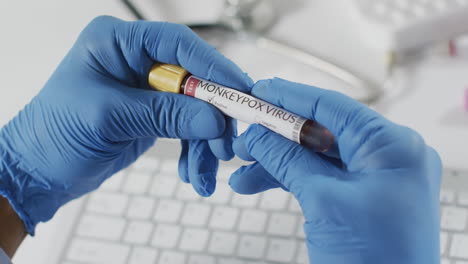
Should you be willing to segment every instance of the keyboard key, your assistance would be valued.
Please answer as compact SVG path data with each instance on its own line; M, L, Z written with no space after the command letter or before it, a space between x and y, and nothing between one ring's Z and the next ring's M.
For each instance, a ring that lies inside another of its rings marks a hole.
M445 258L442 258L440 264L451 264L450 260Z
M406 9L410 7L410 4L408 0L396 0L395 2L399 8L400 7L402 9Z
M441 223L441 227L444 229L457 231L461 231L465 229L468 215L468 213L467 209L458 208L454 207L443 207L442 210Z
M160 260L157 262L160 264L185 264L186 259L186 255L184 253L178 252L168 251L164 251L161 255Z
M260 201L260 208L268 210L281 210L285 208L289 197L289 194L283 190L279 188L275 189L272 189L267 191L263 193L261 198Z
M237 243L238 236L236 233L215 231L212 235L209 247L209 252L212 253L220 255L232 255L234 252L235 247Z
M266 238L264 237L258 236L246 235L242 237L241 238L239 242L238 255L242 257L257 259L259 259L263 256L266 245Z
M454 174L456 174L458 176L463 178L468 176L468 170L454 170ZM466 0L465 1L467 4L468 2L467 0Z
M230 177L234 171L235 172L237 169L237 167L223 165L220 165L218 170L217 179L220 181L228 182Z
M178 176L178 161L176 160L163 160L160 166L160 173L161 175L174 176Z
M157 225L153 236L152 245L156 247L165 248L173 248L176 246L181 230L180 226L162 224L158 224L160 225Z
M200 204L190 203L186 205L182 216L181 223L188 226L202 226L206 224L204 223L207 223L211 210L210 206L204 204Z
M408 17L407 17L405 13L398 11L395 11L391 12L390 16L392 20L392 22L396 25L402 25L406 22Z
M373 6L372 7L372 11L376 13L377 15L382 16L386 14L388 12L389 8L387 4L382 2L375 2Z
M292 196L289 202L289 211L296 213L301 213L302 215L302 210L297 200L293 197Z
M179 180L178 180L177 176L166 177L162 176L156 176L153 181L150 191L150 194L160 197L169 197L173 196L174 193Z
M97 264L107 263L118 264L122 264L126 263L126 259L128 254L129 254L130 248L124 245L115 243L89 240L87 239L77 238L72 242L66 257L70 260L84 263Z
M124 192L134 194L142 194L146 193L147 190L153 175L147 172L138 172L134 171L127 176L125 180L122 188Z
M300 239L305 239L306 237L304 230L303 225L300 225L300 227L299 225L296 233L296 237Z
M267 252L266 258L269 260L274 261L285 263L291 263L293 259L296 249L296 243L294 240L278 239L272 239L270 242Z
M213 212L209 226L216 229L221 229L230 230L234 228L238 214L239 214L239 209L230 207L224 207L218 206L214 208Z
M309 264L308 252L307 247L305 242L301 243L299 245L296 262L299 264Z
M296 234L296 238L297 237L301 239L305 239L306 237L304 229L304 225L305 219L302 217L300 217L300 220L298 222Z
M139 221L132 221L127 225L127 229L124 236L124 241L129 243L136 244L142 244L140 245L146 244L149 240L153 228L153 224L151 222Z
M232 200L232 204L234 207L249 208L253 208L257 205L259 198L260 195L249 195L233 194Z
M126 214L129 218L134 219L141 219L143 220L150 219L156 202L155 199L142 196L136 196L131 199Z
M458 171L453 169L443 168L443 170L442 175L445 176L458 176Z
M264 231L266 225L267 217L267 213L263 211L255 210L246 210L244 211L243 211L240 218L239 227L239 231L256 233L260 233Z
M143 171L149 173L153 173L157 170L159 169L159 160L155 158L146 156L144 155L145 156L140 156L132 165L133 170L136 171Z
M159 222L173 223L177 222L180 216L183 204L179 201L171 200L160 200L155 212L154 219L155 220Z
M183 183L179 184L176 194L176 198L179 200L188 201L195 201L200 200L201 197L199 196L193 188L191 184L190 184Z
M452 238L452 241L450 251L450 256L453 257L465 259L468 259L468 235L454 234Z
M270 218L270 220L267 228L267 232L270 234L277 235L288 236L294 233L297 229L297 218L295 215L284 213L273 213Z
M446 244L447 246L448 234L446 232L441 232L440 235L440 255L444 255L445 254Z
M436 7L436 8L440 10L444 10L444 9L448 8L448 3L444 1L437 1L432 4Z
M411 11L412 14L417 17L423 17L426 13L427 12L425 7L420 5L413 5L410 11Z
M440 192L440 202L443 203L453 203L455 198L455 192L451 190L442 189Z
M134 247L132 251L129 260L128 264L152 264L156 263L156 259L158 255L158 251L156 249L143 247Z
M203 255L191 255L188 261L188 264L216 264L215 258L211 256Z
M186 228L183 233L182 236L181 242L179 247L183 250L185 251L200 252L204 249L206 245L208 240L209 234L208 230L204 229Z
M228 203L230 199L233 192L231 189L227 184L223 183L218 183L215 191L210 197L204 198L204 201L214 204L220 205L224 205Z
M116 191L120 190L122 183L124 180L124 179L126 172L127 171L123 170L113 175L104 182L99 188L99 190L112 191Z
M463 206L468 206L468 192L462 192L458 194L458 203Z
M219 259L218 260L218 264L245 264L244 262L236 259L228 258L221 258Z
M119 240L124 230L125 224L125 220L121 218L110 217L106 216L84 215L81 219L77 229L77 234L81 236L96 238L106 239L118 241Z
M114 193L106 193L94 192L91 196L88 202L87 207L87 211L101 214L116 215L122 215L127 207L128 201L128 197L125 195Z

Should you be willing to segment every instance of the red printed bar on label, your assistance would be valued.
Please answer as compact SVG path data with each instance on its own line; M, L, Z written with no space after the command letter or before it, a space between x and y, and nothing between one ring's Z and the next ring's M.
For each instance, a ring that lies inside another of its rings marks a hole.
M200 81L199 79L195 78L192 76L190 76L186 82L185 89L184 93L187 95L194 97L195 97L195 92L198 85Z

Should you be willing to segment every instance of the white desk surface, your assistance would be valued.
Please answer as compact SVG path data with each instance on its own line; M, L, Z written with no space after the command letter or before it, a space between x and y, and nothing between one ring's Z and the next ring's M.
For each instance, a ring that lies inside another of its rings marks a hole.
M39 1L0 1L0 30L1 34L0 53L0 126L6 124L41 88L73 43L79 33L93 17L104 14L116 16L125 19L133 19L118 0L86 0L76 1L43 0ZM462 111L463 90L468 84L468 61L433 60L422 63L406 74L406 79L403 83L408 90L407 95L399 100L383 114L395 121L409 126L421 133L429 144L433 146L439 151L446 166L451 167L467 168L468 150L468 113ZM356 28L351 27L353 21L348 15L349 10L343 7L348 0L324 1L308 1L294 0L301 8L289 10L278 22L271 35L300 47L337 61L372 79L381 81L383 77L383 56L379 51L367 46L362 38L357 38ZM30 263L32 258L37 263L41 263L40 250L52 250L51 246L47 244L48 233L53 230L54 221L39 226L37 237L26 241L15 259L17 264Z

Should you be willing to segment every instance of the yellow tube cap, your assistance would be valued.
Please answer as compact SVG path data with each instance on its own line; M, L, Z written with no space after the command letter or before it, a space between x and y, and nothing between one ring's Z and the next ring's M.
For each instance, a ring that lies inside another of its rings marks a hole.
M148 77L148 81L151 87L156 90L165 92L180 93L181 91L181 84L185 77L189 73L185 69L179 66L168 64L164 64L156 63L151 69Z

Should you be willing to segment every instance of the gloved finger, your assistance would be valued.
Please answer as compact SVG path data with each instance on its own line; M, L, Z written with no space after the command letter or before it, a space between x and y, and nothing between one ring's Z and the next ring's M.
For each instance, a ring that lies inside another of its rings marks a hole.
M237 156L243 160L248 161L253 161L255 160L249 153L246 147L245 141L245 137L239 137L235 139L233 143L233 148L234 152L236 155Z
M232 147L233 142L237 134L237 123L235 119L226 116L226 128L222 136L214 139L208 140L209 146L213 154L219 159L226 161L230 160L234 157L234 153Z
M343 159L346 162L350 161L351 157L369 136L389 121L371 109L347 96L334 91L322 89L277 78L269 80L263 80L256 83L251 92L255 96L302 116L316 121L327 128L334 135Z
M248 91L254 82L232 62L220 53L213 47L200 38L191 30L187 26L163 22L138 21L128 22L109 16L101 16L94 19L81 34L75 48L88 57L90 52L94 59L98 60L101 67L95 70L100 72L133 87L149 87L147 80L150 69L155 62L160 62L180 65L195 75L239 90Z
M103 127L110 139L114 141L122 141L145 137L159 137L189 139L207 139L216 138L223 134L225 129L225 118L219 111L212 106L194 98L187 96L177 94L151 91L126 87L121 88L110 103L110 107L104 106L97 109L100 113L96 113L96 118L106 120L108 125Z
M260 163L256 162L246 166L242 166L232 174L229 180L229 184L234 191L241 194L254 194L268 190L274 188L283 187L281 188L286 189L281 184L262 167Z
M186 183L190 183L189 175L188 173L189 159L188 155L189 149L189 141L187 140L181 140L181 151L178 164L178 173L181 180Z
M249 91L253 84L252 79L230 60L220 53L212 46L196 35L191 29L184 25L168 23L164 23L144 22L140 21L141 31L144 32L142 44L147 52L154 61L180 65L193 74L199 77L227 86L243 91ZM129 36L125 36L127 40Z
M342 177L343 171L332 163L322 158L318 154L267 129L260 125L255 125L250 126L245 133L240 136L244 140L248 153L259 162L266 171L285 187L295 194L297 194L306 178L313 177L313 180L319 181L325 177ZM289 173L292 171L301 173ZM302 172L308 172L306 175ZM309 181L312 179L306 179Z
M216 175L218 168L218 160L212 153L210 149L206 140L190 140L188 148L188 175L190 182L195 190L198 194L204 197L208 197L214 192L216 185Z

